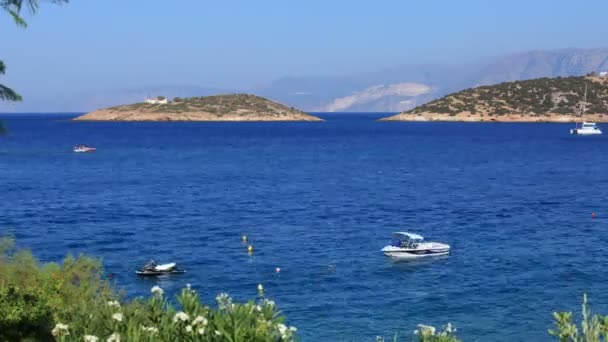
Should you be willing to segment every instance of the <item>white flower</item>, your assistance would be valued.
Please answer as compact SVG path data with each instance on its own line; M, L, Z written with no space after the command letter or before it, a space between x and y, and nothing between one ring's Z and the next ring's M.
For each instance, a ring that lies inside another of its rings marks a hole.
M109 342L120 342L120 336L117 332L114 333L108 337L106 341Z
M107 305L111 307L120 308L120 303L117 301L109 301L108 300Z
M196 324L200 323L204 326L206 326L208 324L208 320L204 317L199 315L194 319L192 324L194 325L198 325Z
M185 321L189 320L189 316L185 313L180 311L181 312L176 313L173 319L173 321L174 323L178 321Z
M220 302L231 299L230 298L230 296L226 293L221 293L216 297L216 301L219 302Z
M273 307L275 306L275 302L271 300L267 300L267 299L263 301L263 305L266 306Z
M279 323L278 325L277 323L277 327L279 331L282 335L287 331L287 327L283 324Z
M151 289L151 293L158 296L162 296L164 293L164 291L158 286L153 286Z
M142 326L142 330L143 330L152 334L154 334L158 332L159 331L158 328L151 326L150 327L146 326Z
M85 335L84 338L84 342L98 342L99 338L97 336L91 335Z
M221 311L222 310L228 310L232 308L232 300L230 296L226 293L220 293L216 298L216 300Z
M214 333L216 334L214 335L220 336L221 334L221 332L217 330L216 329Z
M279 333L280 334L282 339L285 340L289 339L290 336L292 332L288 327L283 324L279 323L277 326Z
M418 330L415 331L415 334L425 336L434 336L436 331L435 327L427 325L419 324L418 326Z
M185 328L187 332L190 332L188 333L192 332L192 326L191 325L187 325L189 326L185 326L187 327Z
M205 333L205 328L199 328L198 330L198 334L200 335L204 335Z
M55 327L53 328L52 333L53 336L65 336L69 335L68 326L68 325L60 323L57 323Z
M289 330L293 332L296 332L297 330L297 328L293 326L289 327Z
M262 307L260 305L256 305L255 308L256 311L261 312L262 311Z
M123 314L119 312L120 313L114 313L112 316L113 319L120 322L123 320Z

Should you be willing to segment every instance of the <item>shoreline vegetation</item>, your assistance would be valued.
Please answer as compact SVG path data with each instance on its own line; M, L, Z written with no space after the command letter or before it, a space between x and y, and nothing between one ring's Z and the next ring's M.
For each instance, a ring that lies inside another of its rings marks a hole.
M599 77L592 73L586 76L573 77L541 78L523 81L507 82L489 86L482 86L453 93L410 110L395 115L380 119L380 121L433 121L456 122L554 122L558 123L577 122L584 120L596 122L608 122L608 77ZM588 88L585 116L581 116L580 108L583 103L583 95L586 84Z
M163 289L157 286L152 287L147 298L126 299L124 293L116 290L105 276L100 260L84 256L65 258L62 264L51 263L41 264L28 250L16 249L12 238L0 238L0 341L83 341L87 342L154 341L297 341L297 329L286 324L286 318L278 309L275 302L265 297L262 284L258 285L258 296L246 303L235 303L227 293L221 293L216 298L216 303L212 305L203 304L197 292L188 284L172 301L165 297ZM547 332L561 342L599 342L608 340L608 316L592 315L585 295L583 295L581 329L573 321L573 314L569 312L553 313L555 329ZM415 331L403 335L397 334L387 338L378 335L375 341L462 342L456 335L457 330L449 323L439 330L432 326L419 324Z
M294 108L283 105L258 96L246 94L229 94L223 95L183 98L175 98L171 101L161 96L154 99L149 99L145 102L118 106L102 109L78 117L72 120L81 121L234 121L324 121L319 118Z

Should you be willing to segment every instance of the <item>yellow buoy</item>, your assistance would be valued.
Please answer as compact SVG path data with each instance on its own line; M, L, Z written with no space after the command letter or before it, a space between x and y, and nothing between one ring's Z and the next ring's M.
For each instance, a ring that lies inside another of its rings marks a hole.
M251 254L253 253L253 246L251 245L249 245L247 249L248 253Z

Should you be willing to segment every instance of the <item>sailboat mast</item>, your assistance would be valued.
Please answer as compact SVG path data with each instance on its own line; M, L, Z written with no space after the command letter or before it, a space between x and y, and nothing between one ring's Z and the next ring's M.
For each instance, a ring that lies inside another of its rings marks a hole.
M584 98L580 108L579 109L579 113L581 124L581 126L582 128L583 116L586 109L585 104L586 106L586 99L587 89L587 85L585 85ZM578 122L575 127L576 128L578 129Z
M585 90L584 94L583 107L581 117L581 118L583 121L582 117L585 113L586 109L586 103L587 89L587 85L585 85Z

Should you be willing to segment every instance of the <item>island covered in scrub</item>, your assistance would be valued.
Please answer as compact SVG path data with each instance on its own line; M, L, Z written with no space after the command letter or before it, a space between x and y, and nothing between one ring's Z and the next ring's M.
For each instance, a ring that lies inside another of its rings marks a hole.
M583 120L598 122L608 122L608 78L603 73L602 78L592 73L586 76L572 77L542 78L522 81L508 82L490 86L482 86L468 89L454 93L415 108L380 120L387 121L470 121L529 122L570 122ZM581 111L584 100L585 87L587 91L584 116Z
M153 99L149 99L145 102L118 106L98 110L78 117L73 120L86 121L323 121L321 119L294 108L291 108L258 96L246 94L228 94L223 95L183 98L176 98L170 101L161 96Z

